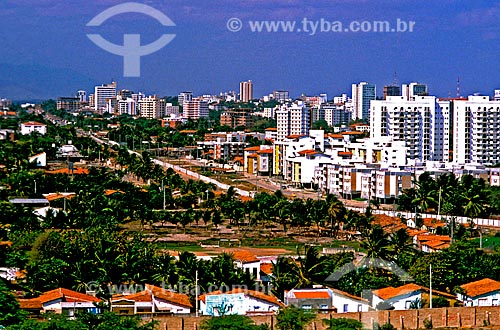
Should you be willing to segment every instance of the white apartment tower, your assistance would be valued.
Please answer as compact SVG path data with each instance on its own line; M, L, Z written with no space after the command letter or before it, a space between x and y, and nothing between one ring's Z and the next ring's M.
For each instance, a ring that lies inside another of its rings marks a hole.
M195 100L184 102L183 105L183 117L187 119L197 119L210 116L209 115L209 113L208 102L200 100L194 99Z
M106 109L108 103L110 99L115 99L117 94L117 88L116 90L117 85L115 81L110 84L104 84L100 86L95 86L94 99L94 108L96 111Z
M184 102L187 102L192 101L193 97L193 93L189 91L187 91L179 93L178 98L178 103L179 105L183 105Z
M253 98L253 84L251 80L247 80L249 81L240 82L240 101L245 103L250 102Z
M370 101L375 100L376 98L376 86L365 82L361 82L358 84L352 84L352 96L353 110L352 119L362 119L366 121L366 122L370 122Z
M416 96L427 96L428 94L428 88L426 84L422 84L414 82L413 83L407 84L403 84L401 90L402 96L407 100L414 100Z
M375 100L371 102L371 110L370 133L371 138L379 139L387 135L397 141L405 141L408 152L408 159L417 160L422 162L429 161L447 161L450 148L449 138L450 116L450 110L445 101L438 104L435 96L415 96L413 100L408 100L403 96L388 96L386 100Z
M467 97L469 99L456 99L451 102L453 110L453 162L462 164L467 163L490 165L494 165L500 162L500 101L494 101L490 100L489 96L481 96L476 95Z
M117 112L119 115L126 114L133 116L137 115L136 114L136 102L130 97L118 96L117 99Z
M162 118L164 116L165 106L165 100L159 98L155 96L150 96L141 99L137 105L137 110L140 116L146 118L154 119L158 118Z
M82 90L78 90L80 91L77 91L77 95L76 96L79 100L82 103L86 103L87 101L87 96L86 91Z
M303 102L298 102L288 106L283 106L275 112L276 116L277 126L277 141L283 141L287 136L294 135L306 135L309 133L310 125L310 109L306 107Z

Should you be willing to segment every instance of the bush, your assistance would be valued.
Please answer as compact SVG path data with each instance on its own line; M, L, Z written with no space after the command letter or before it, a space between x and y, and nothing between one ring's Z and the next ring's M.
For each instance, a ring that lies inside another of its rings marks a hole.
M345 318L334 318L332 319L323 319L323 323L329 328L327 329L348 330L359 330L363 329L363 324L357 320Z
M377 330L396 330L396 329L392 324L388 323L381 325L380 325L377 323L374 324L374 329Z

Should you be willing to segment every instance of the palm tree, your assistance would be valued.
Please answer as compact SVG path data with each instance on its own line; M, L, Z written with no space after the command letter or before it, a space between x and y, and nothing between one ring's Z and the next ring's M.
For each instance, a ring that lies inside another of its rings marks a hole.
M386 259L388 255L389 251L390 242L388 238L390 236L386 233L385 233L380 225L375 225L365 233L361 246L366 250L366 254L367 258L372 259Z
M326 201L328 205L328 212L330 223L331 237L335 236L334 235L334 228L338 230L338 226L339 220L340 222L343 217L344 212L345 214L345 208L343 204L336 196L329 194L326 199Z

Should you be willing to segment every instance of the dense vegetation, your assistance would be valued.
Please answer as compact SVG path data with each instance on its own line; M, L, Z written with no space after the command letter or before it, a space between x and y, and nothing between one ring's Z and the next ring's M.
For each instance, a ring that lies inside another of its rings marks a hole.
M191 252L181 252L177 261L149 236L154 224L171 224L185 228L202 222L207 228L220 226L245 227L255 231L279 227L285 236L290 230L312 233L318 237L330 237L332 242L347 232L360 232L362 236L361 248L366 254L365 263L333 282L327 280L328 276L354 260L353 252L322 256L317 247L298 245L298 260L280 256L274 266L272 282L274 294L283 299L284 290L308 287L315 284L326 284L360 296L364 290L403 284L403 280L392 271L396 264L415 279L416 283L428 286L429 264L433 265L433 288L452 293L458 285L486 277L500 280L500 254L496 251L481 250L469 238L475 234L475 228L449 225L442 230L444 234L453 232L455 241L450 248L440 253L423 254L414 249L410 236L404 229L389 234L375 224L369 207L364 214L349 210L333 195L320 200L287 199L278 191L272 194L262 192L249 201L240 200L232 188L221 194L216 194L212 185L182 178L171 169L166 170L153 163L151 154L144 150L138 155L129 153L126 148L110 148L99 145L90 138L78 135L75 128L55 126L49 123L48 135L18 136L18 141L0 141L0 185L5 189L0 189L0 240L11 241L13 246L0 245L0 266L13 267L25 270L26 278L14 286L3 284L0 288L1 322L8 325L24 322L12 329L55 329L54 320L41 324L25 320L9 290L22 290L29 296L35 296L41 292L59 287L82 291L96 285L102 298L109 298L109 284L162 284L187 293L194 299L192 288L198 271L201 293L215 287L238 285L254 286L252 275L234 268L233 256L225 253L209 261L198 260ZM427 211L440 209L441 214L474 216L482 216L499 211L498 190L487 185L480 179L465 176L459 181L452 175L444 175L434 179L425 174L419 177L416 188L405 191L399 202L400 209ZM86 175L48 174L28 163L28 156L44 151L53 159L59 146L71 140L88 160L97 163ZM193 139L177 131L170 133L147 121L123 119L120 128L110 134L119 134L129 147L154 134L173 146L187 145ZM75 192L74 198L54 200L50 205L62 210L38 217L30 209L8 203L10 197L40 197L42 193ZM110 313L94 319L85 315L72 323L75 329L135 329L140 326L131 321L115 320ZM115 159L118 165L112 168L103 165L98 159ZM386 267L373 267L375 260L386 260ZM24 115L23 120L45 120L37 116ZM77 118L82 128L91 119ZM4 121L1 127L15 127L12 121ZM131 230L130 223L139 223L139 230ZM216 330L218 320L207 324ZM248 328L254 326L243 320L241 324ZM117 322L131 322L117 326Z

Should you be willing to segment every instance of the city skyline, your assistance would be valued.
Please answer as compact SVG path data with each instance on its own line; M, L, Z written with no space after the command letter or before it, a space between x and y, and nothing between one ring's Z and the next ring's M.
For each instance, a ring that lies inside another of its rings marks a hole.
M326 93L331 96L349 92L351 84L366 81L377 86L377 95L381 96L384 85L393 84L395 73L399 84L415 81L429 85L429 94L441 97L455 96L458 76L462 95L476 93L491 95L500 84L495 72L500 63L497 31L500 24L500 5L482 1L442 1L434 3L379 1L375 3L355 0L321 1L311 4L304 1L256 1L249 3L222 1L207 3L195 0L187 4L181 1L137 1L159 10L172 19L176 26L163 27L146 15L134 13L123 14L111 19L99 28L86 26L91 19L104 10L126 1L76 1L68 3L52 0L41 1L23 0L6 2L0 11L3 40L3 55L0 61L0 96L17 100L53 98L64 95L69 96L82 89L90 92L95 85L116 80L120 86L149 94L176 95L181 91L192 90L198 95L238 89L240 81L253 80L255 97L265 95L275 90L288 90L292 96ZM257 20L284 20L300 22L304 19L342 22L384 20L394 22L398 19L415 22L414 32L388 33L367 32L327 33L251 32L248 23ZM98 33L119 45L124 33L141 33L144 44L153 42L163 33L176 33L175 39L162 50L141 58L141 76L137 78L123 78L123 58L100 49L87 38L87 33ZM230 32L227 23L230 18L239 18L243 23L242 31Z

